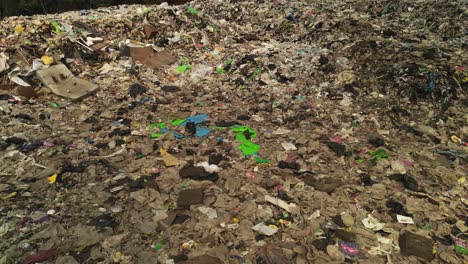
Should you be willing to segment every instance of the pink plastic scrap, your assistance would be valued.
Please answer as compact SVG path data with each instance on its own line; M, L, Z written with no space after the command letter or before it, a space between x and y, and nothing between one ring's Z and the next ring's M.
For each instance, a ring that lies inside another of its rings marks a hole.
M340 251L345 254L349 256L355 256L359 254L360 252L358 246L355 244L350 242L340 241L339 240Z

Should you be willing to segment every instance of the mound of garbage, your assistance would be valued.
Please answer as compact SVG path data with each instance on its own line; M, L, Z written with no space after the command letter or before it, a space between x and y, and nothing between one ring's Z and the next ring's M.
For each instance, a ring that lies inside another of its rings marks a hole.
M1 20L0 60L0 263L268 263L466 263L468 259L467 134L467 8L463 1L369 1L359 0L337 1L261 1L193 1L185 5L128 5L45 15L10 17Z

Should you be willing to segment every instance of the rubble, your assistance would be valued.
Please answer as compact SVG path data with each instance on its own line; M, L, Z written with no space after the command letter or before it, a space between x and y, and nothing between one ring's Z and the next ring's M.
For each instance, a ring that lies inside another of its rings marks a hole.
M466 45L466 5L461 1L329 1L209 1L193 1L184 5L127 5L46 15L7 17L0 24L0 229L0 263L417 263L467 263L467 160L466 91L468 83Z

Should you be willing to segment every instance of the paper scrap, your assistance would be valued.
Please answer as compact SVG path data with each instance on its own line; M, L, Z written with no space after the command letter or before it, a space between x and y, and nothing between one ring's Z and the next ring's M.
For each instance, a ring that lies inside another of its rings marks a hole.
M208 162L204 161L205 162L200 162L194 165L196 167L202 167L204 168L206 172L212 173L221 171L221 168L214 164L209 164Z
M399 223L408 224L414 224L414 222L412 218L407 216L400 215L396 215L397 219Z
M203 207L198 207L198 210L202 213L206 215L209 219L216 219L217 217L217 211L214 209L209 207L201 206Z
M20 76L21 70L19 67L15 67L15 68L11 70L8 74L9 79L13 82L21 86L28 87L32 86L29 84L19 77L18 78L19 74Z
M1 54L0 52L0 73L1 73L6 70L9 69L9 66L7 62L9 58L3 51Z
M309 218L308 216L308 220L312 220L316 219L320 217L320 210L316 210Z
M98 89L98 85L87 80L78 78L74 76L72 72L63 64L59 64L57 65L49 66L48 68L44 68L36 72L38 76L42 83L46 86L55 94L59 96L74 100L78 100L90 95L97 89Z
M264 222L261 222L252 227L252 230L259 232L261 234L265 235L270 236L274 234L279 231L278 227L271 225L267 226Z
M385 224L380 222L372 216L373 215L368 214L368 217L363 219L362 220L363 225L367 228L372 230L375 231L381 230L385 225Z
M118 67L114 67L109 64L110 63L106 63L99 69L98 70L99 74L106 74L112 71L118 71L119 69Z
M300 211L300 206L299 208L296 204L292 203L289 204L282 200L278 198L273 197L268 195L265 195L265 200L271 203L280 207L288 212L293 213L299 213Z
M282 142L281 144L283 148L287 151L290 151L297 150L297 148L293 143L289 142Z

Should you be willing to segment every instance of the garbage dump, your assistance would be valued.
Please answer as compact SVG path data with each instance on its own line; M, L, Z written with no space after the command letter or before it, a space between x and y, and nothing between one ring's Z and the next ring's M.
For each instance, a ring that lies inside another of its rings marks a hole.
M184 5L126 5L45 15L5 17L0 26L0 263L274 263L468 263L467 134L467 7L464 1L375 1L353 0L285 1L192 1Z

